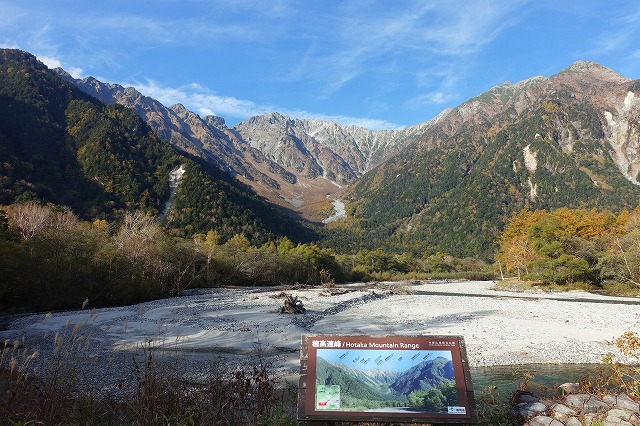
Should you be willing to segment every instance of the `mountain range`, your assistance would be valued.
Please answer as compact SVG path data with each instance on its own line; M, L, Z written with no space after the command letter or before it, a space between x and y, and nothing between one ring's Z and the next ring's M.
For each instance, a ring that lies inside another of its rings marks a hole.
M182 151L198 156L230 173L270 201L288 208L311 220L321 219L327 207L327 197L337 193L343 188L353 183L366 172L400 149L408 141L420 135L438 119L398 131L370 130L354 126L343 126L330 121L293 119L275 112L251 118L231 128L227 127L223 118L215 116L200 117L179 104L166 107L154 99L144 96L132 87L103 83L93 78L75 79L59 67L56 71L61 77L75 85L86 93L108 104L115 103L131 108L151 126L159 137Z
M380 369L370 369L366 370L350 367L344 364L330 361L318 357L316 363L316 382L328 385L336 385L340 386L342 397L346 400L353 399L358 400L381 401L404 400L412 391L423 391L438 387L443 380L455 380L453 366L451 361L441 357L419 363L404 371L395 371Z
M342 251L376 247L420 253L442 251L458 256L491 258L497 236L510 216L523 208L548 209L563 207L618 210L635 208L639 202L640 140L640 81L628 79L594 62L579 61L549 78L539 76L514 84L507 82L438 115L435 119L399 130L372 130L325 121L296 119L273 113L257 116L229 128L220 116L201 117L178 104L167 107L129 87L101 82L93 78L75 79L62 69L46 70L50 78L64 80L104 104L118 104L134 111L146 123L158 139L195 164L215 171L222 181L241 189L253 202L244 206L249 215L257 203L270 214L259 213L261 226L286 234L291 219L298 217L318 224L332 212L331 200L340 199L346 204L346 219L324 227L322 243ZM20 56L13 61L35 63L35 58L21 51L4 50L3 57ZM206 215L190 227L201 233L213 216ZM178 215L183 235L189 233L186 223L199 215ZM5 133L5 140L13 141L16 135ZM270 219L287 225L269 224ZM3 99L13 97L4 90ZM9 100L2 110L13 106ZM68 85L61 90L71 92Z
M161 140L143 120L130 109L116 104L107 105L65 81L28 53L16 50L0 50L0 187L0 205L31 201L67 206L84 220L100 219L117 220L127 212L140 210L148 214L160 216L167 229L175 235L186 237L216 229L225 241L237 234L244 234L256 245L287 235L295 241L313 239L314 232L302 223L256 195L251 189L217 167L201 158L178 150ZM171 181L180 187L172 191ZM168 201L171 209L164 211Z
M640 139L640 100L636 95L640 87L640 81L632 81L596 63L579 61L550 78L536 77L516 84L504 83L450 111L416 141L405 146L402 151L362 177L350 188L346 197L351 200L351 215L363 231L394 241L397 246L412 244L424 249L426 245L457 255L492 252L494 239L510 216L524 207L532 209L553 209L562 207L609 210L632 209L638 205L638 175Z

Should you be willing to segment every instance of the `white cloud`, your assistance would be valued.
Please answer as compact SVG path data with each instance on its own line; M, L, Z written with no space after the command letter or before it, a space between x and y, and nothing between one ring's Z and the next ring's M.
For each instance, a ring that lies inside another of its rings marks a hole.
M70 67L65 69L71 76L77 79L82 79L86 77L86 76L83 69L82 68L74 67Z
M36 55L38 59L42 62L48 67L52 69L62 67L62 63L56 58L40 55Z
M384 120L356 117L352 117L340 115L330 115L320 114L297 110L291 111L284 110L279 112L281 113L296 118L303 119L327 121L332 121L347 126L355 126L365 128L371 130L395 130L403 128L404 126Z
M193 83L176 88L162 86L155 81L147 79L144 83L137 82L132 84L128 83L122 85L129 86L133 86L142 93L159 101L167 106L179 103L193 111L209 115L230 116L241 118L245 118L271 111L270 107L261 107L251 101L243 100L232 97L218 95L206 88L198 84Z
M593 42L595 47L588 53L595 54L609 54L614 53L626 48L627 46L635 44L640 30L640 8L633 6L637 9L630 14L627 10L621 14L619 18L615 19L612 26L613 30L609 30L598 35Z
M424 94L415 98L412 102L421 105L440 105L448 103L455 100L458 96L455 94L447 94L440 91L437 91Z
M59 68L63 68L67 72L73 77L77 79L81 79L85 77L83 69L76 67L64 67L62 63L58 58L42 55L36 55L37 58L46 65L49 69Z
M0 41L0 48L7 49L18 49L20 48L19 45L13 42L8 40L3 40L5 41Z

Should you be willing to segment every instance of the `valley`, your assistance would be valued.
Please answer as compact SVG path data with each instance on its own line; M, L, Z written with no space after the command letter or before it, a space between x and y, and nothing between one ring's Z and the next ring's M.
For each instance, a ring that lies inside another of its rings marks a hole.
M351 232L354 247L374 249L374 243L399 252L409 245L418 245L420 250L439 250L457 256L490 258L495 248L495 238L511 215L523 208L536 209L607 207L615 212L635 208L640 191L637 181L640 139L638 83L593 62L579 61L550 77L536 76L517 83L506 82L429 120L400 130L370 130L326 121L295 119L275 112L253 117L229 128L221 117L200 117L179 105L166 107L134 90L88 78L76 80L60 69L55 72L85 92L108 103L118 103L134 109L167 143L218 166L252 188L261 197L303 219L320 224L332 214L332 199L340 198L346 205L345 217L331 222L337 233ZM336 243L330 232L327 245ZM356 235L369 235L357 240Z
M318 2L174 1L152 2L2 2L0 50L0 339L0 419L6 424L292 426L321 423L456 423L583 426L640 425L640 40L640 4L589 2Z

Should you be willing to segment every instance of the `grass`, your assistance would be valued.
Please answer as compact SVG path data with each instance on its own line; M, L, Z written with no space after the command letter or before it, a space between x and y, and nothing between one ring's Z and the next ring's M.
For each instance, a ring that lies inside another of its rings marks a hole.
M0 419L1 424L22 425L43 424L52 425L88 424L95 425L230 425L244 426L277 425L287 426L297 424L293 409L296 405L297 390L280 385L269 366L258 360L251 367L229 371L221 364L214 363L196 380L188 376L189 369L176 356L165 362L159 362L149 348L143 348L144 360L138 361L132 360L129 374L113 388L105 382L96 382L96 377L86 377L78 362L90 362L88 356L90 336L81 332L81 327L69 325L63 331L53 336L52 351L43 357L38 351L29 350L22 341L5 342L0 353Z
M79 362L88 362L87 353L91 353L88 334L83 334L81 327L68 324L64 331L51 337L53 349L46 357L37 351L31 350L21 341L4 343L0 357L0 420L3 424L18 425L63 425L80 424L103 425L148 425L293 426L307 424L296 420L297 400L297 387L280 382L270 367L262 361L261 348L256 348L251 365L243 369L228 370L222 363L213 364L195 380L177 356L168 360L159 358L148 348L141 348L142 360L132 360L129 373L113 388L102 382L95 383L95 377L85 377L82 369L77 368ZM509 409L491 388L487 388L477 394L481 426L509 424ZM365 426L377 423L360 423Z
M5 342L0 357L0 418L6 425L63 425L80 424L103 425L176 425L299 426L307 424L296 420L297 388L280 382L270 367L262 362L258 347L252 365L244 369L227 370L223 364L213 364L197 381L186 374L188 370L177 358L171 358L169 363L159 361L149 348L140 349L144 355L142 361L132 361L128 381L119 382L117 389L97 391L104 384L88 385L90 378L74 372L74 364L79 358L75 355L89 349L78 330L71 328L53 338L58 351L36 365L40 353L28 349L22 342ZM604 362L600 376L581 382L581 390L595 395L622 389L632 396L640 397L639 368ZM498 395L495 386L488 386L475 393L480 426L506 426L515 424L511 412L510 395ZM635 354L640 350L640 336L629 331L615 341L621 352ZM526 392L531 375L525 374L523 382L515 392ZM550 389L545 397L561 398L558 389ZM374 426L383 424L366 422L360 426ZM337 425L353 424L337 422Z

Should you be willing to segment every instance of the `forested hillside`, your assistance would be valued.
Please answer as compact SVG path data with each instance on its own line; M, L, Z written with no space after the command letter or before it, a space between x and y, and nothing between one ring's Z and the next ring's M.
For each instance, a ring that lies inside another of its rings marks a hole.
M513 85L507 82L441 115L424 126L414 126L409 145L343 190L348 220L331 224L321 231L270 204L208 160L178 152L167 143L161 141L133 111L115 104L105 105L66 82L28 53L15 50L0 50L0 206L32 201L75 213L82 221L105 220L114 231L128 213L140 212L158 218L170 236L189 238L214 232L219 244L243 235L254 248L287 237L294 243L312 241L345 255L343 272L355 279L366 279L383 274L447 273L486 270L482 262L451 258L479 258L490 262L498 248L498 239L510 217L522 209L607 209L614 213L635 208L639 200L640 100L634 95L640 84L594 63L579 62L549 79L538 77ZM172 193L168 184L171 172L182 171Z
M261 244L271 239L286 235L296 241L310 238L313 234L311 230L257 197L253 191L214 166L178 153L169 145L159 140L145 123L132 111L118 105L105 105L66 82L28 53L15 50L0 50L0 193L0 205L31 201L66 206L85 220L99 219L120 220L126 212L138 210L153 215L158 215L169 196L169 173L181 164L186 171L172 201L172 209L165 217L166 226L176 235L185 236L216 230L224 241L238 234L245 234L252 242Z
M496 263L501 275L525 280L541 282L546 285L575 286L590 289L602 289L619 294L634 294L640 285L640 207L631 212L625 210L616 215L609 211L559 208L551 211L522 209L510 219L499 241L499 249L496 255Z

